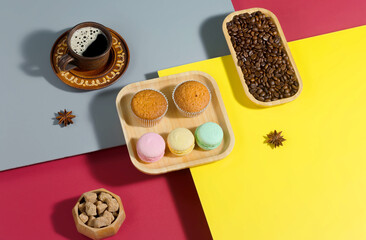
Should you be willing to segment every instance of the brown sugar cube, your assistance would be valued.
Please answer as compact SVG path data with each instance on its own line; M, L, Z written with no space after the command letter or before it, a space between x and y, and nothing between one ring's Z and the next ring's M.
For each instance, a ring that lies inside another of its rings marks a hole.
M86 202L85 205L85 213L89 216L94 216L98 213L96 211L96 206L94 204L90 202Z
M79 203L78 208L80 212L85 212L85 203Z
M104 217L99 217L95 219L94 222L94 227L96 228L100 228L106 226L108 226L110 224L108 218Z
M108 211L105 211L102 216L107 218L109 220L109 224L108 225L112 223L114 221L114 217L113 214Z
M104 202L106 202L107 199L112 199L112 196L110 194L102 192L103 193L100 193L98 198L100 198L98 199Z
M89 218L84 212L80 214L79 217L82 222L85 223L88 221Z
M105 210L108 206L108 205L100 201L98 201L96 205L97 211L99 216L100 215L105 211Z
M116 218L117 218L119 213L116 211L111 214Z
M119 209L119 205L117 200L113 198L111 199L107 199L108 211L110 212L114 212L118 210Z
M95 203L97 200L97 194L92 192L87 192L89 193L85 193L84 196L85 201L88 202Z
M94 220L97 219L93 216L90 216L88 221L87 224L88 226L93 227L94 225Z

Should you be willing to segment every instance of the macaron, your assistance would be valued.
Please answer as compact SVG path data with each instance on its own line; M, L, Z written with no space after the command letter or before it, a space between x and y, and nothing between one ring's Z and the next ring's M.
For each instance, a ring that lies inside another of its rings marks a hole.
M195 135L197 145L204 150L212 150L216 148L221 144L223 137L223 131L221 127L217 124L212 122L208 122L203 124L196 128Z
M167 139L167 143L170 150L173 154L179 156L183 156L188 154L191 153L194 148L195 144L195 140L194 136L191 131L186 128L177 128L172 131L169 134Z
M140 159L145 162L151 163L159 160L163 157L165 153L165 149L166 145L164 140L160 135L156 133L151 132L145 134L141 136L137 142L136 147L137 153Z

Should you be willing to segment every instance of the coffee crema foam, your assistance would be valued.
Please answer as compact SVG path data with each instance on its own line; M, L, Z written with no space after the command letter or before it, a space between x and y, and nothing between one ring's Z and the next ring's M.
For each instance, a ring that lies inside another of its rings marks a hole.
M99 29L94 27L86 27L78 29L74 32L74 33L71 38L71 47L73 51L79 55L83 55L83 54L87 49L97 38L99 34L101 34L105 37L106 37L104 33Z

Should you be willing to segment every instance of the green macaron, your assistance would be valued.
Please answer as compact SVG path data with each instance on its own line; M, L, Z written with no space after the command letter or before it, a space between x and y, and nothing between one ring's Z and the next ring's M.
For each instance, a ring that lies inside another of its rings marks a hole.
M199 147L205 150L212 150L216 148L221 144L223 137L223 133L222 128L217 124L212 122L208 122L201 125L196 129L195 134L196 142Z

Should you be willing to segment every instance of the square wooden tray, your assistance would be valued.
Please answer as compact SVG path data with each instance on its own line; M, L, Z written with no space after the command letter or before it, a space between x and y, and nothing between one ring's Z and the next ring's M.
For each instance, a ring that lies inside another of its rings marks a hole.
M211 76L206 73L197 71L192 71L130 84L124 87L119 93L116 99L116 105L125 139L132 162L137 169L148 174L160 174L209 163L226 157L232 150L234 146L234 135L217 83ZM193 134L197 126L209 121L216 122L222 127L224 134L224 138L222 144L216 149L209 151L205 151L196 146L191 154L181 157L174 156L167 147L165 155L160 161L152 163L144 163L137 157L136 146L137 140L144 134L148 132L155 132L159 134L166 140L170 131L178 127L184 127L190 129ZM132 115L130 104L131 99L137 91L146 88L151 88L159 90L165 94L168 99L169 105L168 111L165 117L155 126L148 128L140 126L134 119ZM180 83L189 80L197 80L203 82L210 89L212 96L212 101L206 110L199 116L192 118L183 117L175 106L172 99L172 93L175 86Z

